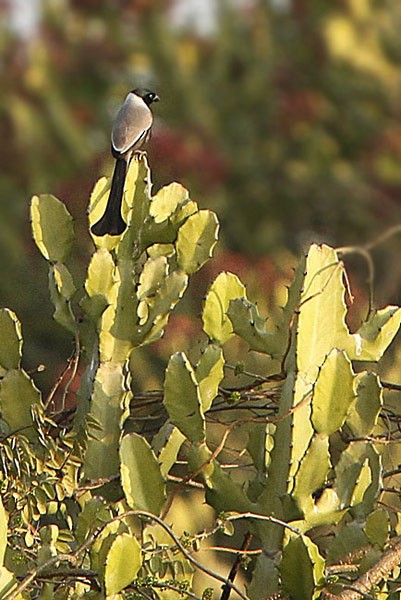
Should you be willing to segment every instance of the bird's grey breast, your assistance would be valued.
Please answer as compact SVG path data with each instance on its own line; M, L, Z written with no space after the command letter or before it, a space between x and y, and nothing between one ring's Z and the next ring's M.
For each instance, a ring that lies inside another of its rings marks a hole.
M151 110L140 97L130 92L127 96L123 104L118 112L113 125L111 139L113 148L118 152L122 154L139 148L145 142L152 124L153 119Z

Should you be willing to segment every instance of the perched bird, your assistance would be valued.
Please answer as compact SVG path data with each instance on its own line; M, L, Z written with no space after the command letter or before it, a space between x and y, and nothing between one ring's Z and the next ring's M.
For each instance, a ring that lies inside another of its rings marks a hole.
M110 235L121 235L127 226L121 215L121 207L126 175L131 156L149 139L153 120L153 116L149 107L154 102L159 100L158 96L148 89L138 88L129 92L114 121L111 136L111 147L113 156L116 160L108 202L104 213L100 220L91 227L91 232L97 236Z

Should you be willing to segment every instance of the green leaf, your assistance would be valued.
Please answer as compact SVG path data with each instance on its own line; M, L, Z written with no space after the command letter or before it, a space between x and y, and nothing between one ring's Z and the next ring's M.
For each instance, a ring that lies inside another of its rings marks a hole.
M328 548L327 552L329 564L335 564L342 561L346 561L347 556L364 548L368 545L369 541L363 531L361 523L352 522L339 529Z
M276 458L280 456L281 469L286 468L285 463L285 458L288 452L292 455L288 457L287 462L289 461L289 484L288 489L291 490L293 486L293 478L298 470L299 466L305 455L315 433L311 420L311 402L305 402L305 398L311 395L311 388L299 375L295 381L294 392L292 405L296 407L293 414L292 423L289 421L289 430L285 427L286 423L286 419L277 425L277 433L275 434ZM292 384L288 377L285 387L285 395L281 397L286 400L286 406L288 406L287 394L291 397L292 390L288 389ZM269 475L272 469L269 466ZM289 406L287 410L291 410Z
M61 262L50 266L49 273L49 286L51 299L55 308L54 315L55 320L70 331L76 332L76 321L72 310L70 301L76 289L69 271Z
M316 546L307 536L300 536L291 539L284 549L282 559L279 568L282 578L282 584L287 593L291 595L292 600L310 600L316 596L316 586L324 584L324 569L325 563Z
M161 584L165 581L167 585L171 582L172 575L177 581L176 585L181 583L185 585L190 589L194 573L194 569L191 563L179 552L174 551L171 547L171 538L165 530L161 527L156 527L150 521L143 524L141 541L144 548L155 549L151 558L147 562L146 567L149 568L152 577L157 578L158 583ZM167 594L160 594L166 599L173 600L170 590L166 590ZM182 518L186 519L179 507L177 512L182 524ZM185 513L185 499L180 506L184 508ZM173 592L174 596L177 600L177 594ZM182 597L186 596L185 592Z
M183 295L188 284L188 277L183 271L175 271L169 273L155 294L154 298L150 300L147 306L146 311L142 311L140 315L145 322L138 327L132 342L136 345L142 345L151 343L157 340L163 335L164 329L167 324L170 314ZM140 303L142 309L144 303Z
M4 566L4 559L7 546L7 528L8 522L7 515L2 501L0 497L0 567Z
M274 598L280 589L279 578L279 574L276 561L274 558L267 556L264 552L257 557L251 580L248 589L248 596L253 599L258 600L265 600L270 597Z
M181 226L178 231L176 246L178 264L180 268L189 274L194 273L200 269L207 260L211 257L213 249L217 242L217 238L219 225L215 213L207 210L202 210L190 216Z
M349 357L355 360L368 361L378 361L382 356L392 341L400 326L401 320L401 309L396 306L388 306L380 310L376 311L373 315L367 322L363 323L359 330L354 334L355 344L355 354Z
M355 506L363 502L366 506L366 510L370 510L376 497L379 492L381 484L381 464L380 457L373 447L368 442L351 442L348 446L342 453L340 459L335 468L335 479L334 488L340 500L341 508L345 508L351 506Z
M244 490L242 483L234 480L230 474L222 469L218 462L212 458L212 453L207 446L205 442L198 444L193 443L190 447L188 453L188 460L191 472L199 471L207 486L206 497L206 502L218 512L223 511L229 511L246 512L252 510L252 505Z
M152 298L163 283L168 273L168 267L167 258L164 256L160 256L153 258L149 258L143 266L139 279L139 284L137 290L137 295L139 300L142 301L148 297Z
M31 409L34 404L39 404L41 400L40 392L26 373L20 370L9 370L0 383L0 409L2 417L8 424L12 432L19 432L29 437L36 436L36 432L32 429L33 423Z
M68 257L74 239L73 222L71 217L64 204L55 197L48 194L38 196L33 196L31 204L31 216L33 235L36 244L43 255L46 259L52 262L64 262Z
M7 370L10 369L19 369L22 353L22 335L20 322L14 312L6 308L0 310L0 366Z
M389 530L389 516L386 510L382 509L378 509L368 515L364 529L366 535L372 544L377 545L382 549L388 540Z
M131 340L134 336L137 325L137 314L138 300L136 295L135 282L133 275L134 267L134 259L131 257L118 260L116 272L116 280L118 283L114 291L115 295L112 304L114 315L113 324L111 330L112 335L119 340Z
M202 407L199 387L197 383L194 371L189 361L184 353L176 353L171 356L166 372L164 386L164 404L169 415L171 422L190 440L194 442L200 442L204 440L205 436L205 422Z
M14 588L18 585L18 581L12 572L8 570L4 565L0 569L0 597L3 598L12 592ZM12 596L16 600L25 600L26 596L21 593Z
M77 518L76 533L76 538L80 545L85 541L90 533L100 526L102 526L110 520L110 509L108 503L103 498L96 496L86 500L82 509Z
M227 313L231 300L243 297L247 294L244 286L236 275L226 272L221 272L210 287L206 297L202 316L204 330L211 340L215 341L220 344L224 344L233 334L233 330L232 325Z
M121 339L114 330L116 322L115 303L114 303L107 306L105 310L102 312L99 327L99 354L101 362L113 361L111 363L124 363L128 358L132 350L133 344L131 340ZM122 331L121 327L118 328Z
M105 570L105 584L107 596L117 594L127 586L134 580L142 565L141 547L135 537L125 533L117 536L111 546L107 556Z
M210 408L213 401L218 393L219 386L224 376L224 358L222 350L219 346L209 344L205 349L200 358L195 368L195 373L199 388L203 412L205 413Z
M100 317L108 305L112 300L113 291L115 286L115 265L110 252L104 248L100 248L94 253L89 264L87 277L85 283L85 287L87 294L80 302L82 308L96 325Z
M252 504L245 492L242 483L234 480L232 476L219 465L217 461L213 461L210 465L210 469L206 469L202 472L207 486L206 495L206 502L218 512L223 511L247 512L252 510Z
M275 358L280 358L279 354L279 350L281 350L282 344L277 336L267 331L266 322L267 320L261 316L256 305L250 302L245 298L236 298L230 302L227 313L231 321L234 332L241 337L248 343L251 350L267 354Z
M121 466L121 479L122 485L126 499L130 507L134 509L143 510L159 515L165 501L166 495L165 483L155 454L146 440L140 435L134 433L123 437L120 448Z
M88 273L85 285L85 289L90 297L97 296L102 296L108 299L114 284L114 273L115 265L111 253L106 249L98 249L92 256L88 269Z
M160 471L165 478L176 461L180 449L186 438L176 427L173 427L171 423L166 423L169 433L167 439L160 452L158 458L160 466Z
M156 258L160 256L167 257L165 258L170 258L175 255L175 246L170 243L155 243L147 248L147 254L149 258Z
M304 254L299 261L294 273L294 277L288 289L287 300L283 309L281 317L276 324L276 329L275 333L278 345L277 352L278 356L282 357L286 354L286 369L297 370L296 364L297 360L296 355L296 343L290 344L292 333L297 327L297 314L299 310L304 281L306 270L306 262L307 258Z
M178 209L170 218L171 223L172 223L175 229L181 224L187 220L190 216L198 212L198 206L196 202L191 200L188 200L179 205Z
M268 424L252 424L251 430L249 434L247 445L246 447L252 458L255 467L259 473L265 473L266 469L266 440L268 433Z
M189 195L187 190L179 183L174 182L160 189L152 199L150 205L150 214L154 219L156 223L160 223L166 220L174 214L180 205L189 201Z
M346 422L355 437L366 437L370 435L377 422L383 402L383 389L377 375L371 372L358 373L355 380L356 386L356 398L350 409Z
M331 465L329 451L329 440L327 435L319 434L313 437L309 447L301 463L295 478L295 486L293 495L302 510L313 509L313 504L312 494L324 485Z
M350 506L355 506L362 503L365 493L372 482L372 475L370 467L368 458L366 458L359 473L355 486L353 490L352 495L350 502Z
M60 294L66 301L70 301L76 291L76 288L72 276L70 272L64 264L60 263L56 263L50 268L53 270L55 282Z
M333 349L327 357L322 366L319 372L313 394L312 409L312 422L315 429L318 433L322 433L329 435L340 429L344 422L350 407L355 398L354 385L354 375L350 361L345 354L341 351Z

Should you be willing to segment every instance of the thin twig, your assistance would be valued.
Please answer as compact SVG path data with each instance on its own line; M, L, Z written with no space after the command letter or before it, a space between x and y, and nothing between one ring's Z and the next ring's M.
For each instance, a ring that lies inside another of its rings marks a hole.
M401 233L401 225L398 225L391 227L380 234L372 241L364 246L365 249L369 251L382 244L392 237L400 233Z
M382 387L390 390L401 391L401 385L399 384L392 383L390 382L382 381L380 382L382 386Z
M374 598L369 594L382 580L386 578L393 569L401 563L401 536L396 539L392 547L383 554L376 564L375 564L366 572L355 581L353 582L352 589L349 588L335 596L327 591L322 594L322 599L336 598L336 600L361 600L361 598Z
M237 574L239 570L244 553L248 550L250 543L252 539L252 534L248 531L245 535L243 543L239 552L238 553L230 571L228 578L229 582L233 583ZM221 596L221 600L229 600L230 594L232 589L229 585L225 584L223 587L223 591Z
M249 600L249 598L234 584L197 561L179 540L171 528L160 518L146 511L131 510L112 519L109 523L104 526L109 525L114 522L120 521L130 516L135 516L149 519L154 521L164 529L173 540L176 546L189 562L195 567L211 577L230 587L244 600Z
M172 539L179 550L192 565L212 578L230 587L244 600L250 599L234 584L197 561L179 540L171 528L160 518L147 511L131 510L115 517L91 534L83 544L76 550L70 554L63 553L52 557L47 561L33 570L14 590L5 596L2 600L14 600L40 575L47 571L56 564L62 562L67 562L75 566L80 555L90 548L93 543L106 527L113 523L122 521L128 517L135 516L141 518L145 518L154 521L165 530Z
M80 343L78 331L75 336L75 345L72 353L68 359L65 367L53 386L44 404L46 409L48 408L62 382L65 375L73 364L72 372L68 380L65 385L64 390L62 402L62 410L55 412L56 415L63 412L65 403L65 399L68 393L70 386L75 378L78 369L80 354Z
M153 582L152 584L152 588L170 589L176 592L181 596L189 597L194 599L195 600L201 600L201 598L192 592L186 589L184 590L178 587L171 584L162 582L158 583L159 582ZM138 587L140 590L139 586Z
M238 554L239 550L235 548L231 548L218 546L210 546L203 548L199 548L198 552L206 552L210 551L227 553L232 554ZM260 549L249 550L245 550L241 549L241 555L246 556L257 556L261 554L264 550L259 548Z
M249 512L244 513L240 513L233 515L226 516L224 520L228 521L232 521L240 519L247 518L258 520L271 522L275 524L281 525L283 527L288 529L297 535L302 535L302 532L300 530L277 518L272 516L265 515Z
M238 425L238 422L232 422L226 429L219 444L210 456L207 461L201 465L193 472L184 477L179 485L177 485L167 500L165 507L161 516L162 519L164 519L168 513L170 509L174 499L179 492L184 488L188 481L192 480L207 466L218 456L223 449L226 441L229 435L235 426Z
M368 275L366 279L366 282L368 286L368 306L367 319L369 319L373 312L374 301L373 292L374 277L375 275L374 268L374 264L368 248L367 247L353 246L349 246L345 247L341 247L336 249L336 253L341 253L342 255L351 254L358 254L363 257L366 262L368 270Z
M282 380L282 375L278 373L267 377L262 376L245 370L241 370L239 374L252 378L259 383L254 382L250 384L251 387L257 385L264 383L268 383L275 382ZM225 368L236 371L237 367L233 365L226 363L224 366ZM229 393L235 392L235 389L229 389ZM247 386L240 389L247 390Z

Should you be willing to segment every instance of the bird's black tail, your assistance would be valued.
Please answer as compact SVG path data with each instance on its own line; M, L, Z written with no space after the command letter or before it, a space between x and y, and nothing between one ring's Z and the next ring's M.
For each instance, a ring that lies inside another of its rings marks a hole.
M122 218L121 213L121 207L127 168L127 162L122 158L117 158L112 179L110 194L105 211L100 220L91 227L92 233L97 236L103 236L107 234L112 235L121 235L126 228L126 224Z

